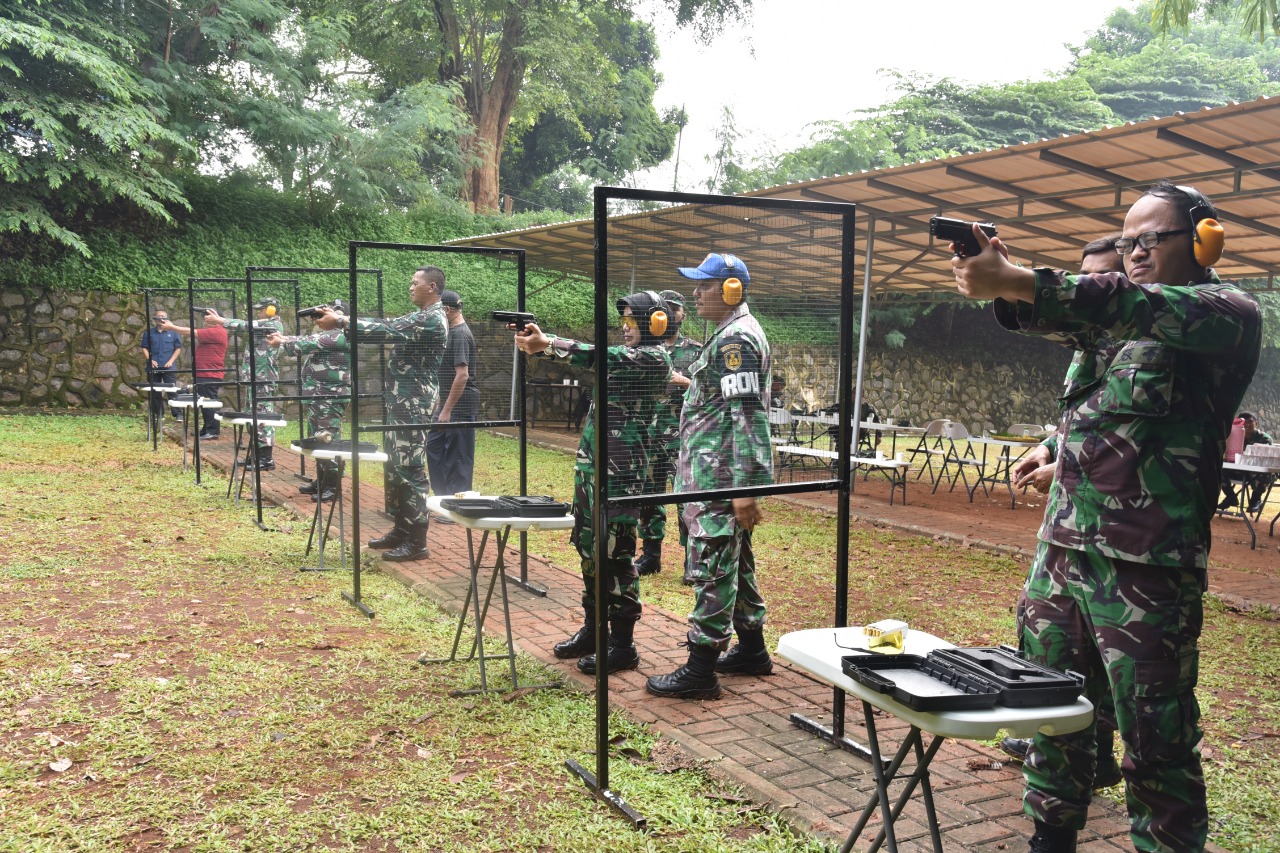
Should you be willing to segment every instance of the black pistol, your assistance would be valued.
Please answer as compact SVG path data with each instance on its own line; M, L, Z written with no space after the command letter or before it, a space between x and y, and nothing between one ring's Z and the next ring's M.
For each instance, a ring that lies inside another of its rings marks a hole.
M934 216L929 221L930 233L937 241L954 243L960 251L958 253L965 257L972 257L980 254L981 248L972 231L972 226L976 223L989 238L997 234L996 226L992 223L977 223L938 216Z
M206 307L199 307L193 306L191 310L194 315L199 316L207 315L211 313L215 313L215 309Z
M319 316L320 309L330 307L327 305L319 305L301 309L297 311L296 314L297 319L309 319Z
M497 310L492 310L491 315L492 319L501 323L515 326L518 331L523 331L527 323L532 323L537 324L538 319L535 314L528 312Z

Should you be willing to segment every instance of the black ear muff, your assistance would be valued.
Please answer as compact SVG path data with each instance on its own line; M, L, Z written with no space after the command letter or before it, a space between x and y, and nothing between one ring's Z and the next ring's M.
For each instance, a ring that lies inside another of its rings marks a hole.
M661 309L656 309L650 314L648 322L649 330L649 334L655 337L664 337L668 326L668 317L666 312Z
M744 287L742 281L736 277L725 279L722 284L722 296L723 300L726 304L731 306L739 304L742 300Z
M1214 210L1206 197L1193 187L1179 186L1176 188L1190 198L1192 205L1188 212L1193 235L1192 248L1194 258L1197 264L1203 267L1210 267L1219 261L1223 253L1225 242L1225 230L1213 215Z

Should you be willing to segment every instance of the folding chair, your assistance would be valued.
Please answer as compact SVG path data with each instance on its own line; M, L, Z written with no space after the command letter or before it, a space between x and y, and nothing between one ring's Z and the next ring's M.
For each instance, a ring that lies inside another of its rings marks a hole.
M971 502L978 486L982 486L985 494L989 494L984 476L985 462L985 447L984 459L980 460L972 455L972 449L968 442L970 433L963 423L950 421L943 427L943 435L948 445L938 480L934 484L934 494L948 467L955 466L955 473L952 477L950 491L954 491L954 486L958 480L963 480ZM966 471L969 467L976 469L977 479L971 487ZM966 445L964 453L960 453L957 448L957 441L964 441Z
M919 454L924 456L924 464L917 471L917 481L928 471L936 486L937 478L940 474L940 467L935 469L933 463L936 458L940 464L946 458L945 440L943 436L943 427L951 421L945 419L936 419L928 423L915 448L907 451L910 455L910 461L914 465Z

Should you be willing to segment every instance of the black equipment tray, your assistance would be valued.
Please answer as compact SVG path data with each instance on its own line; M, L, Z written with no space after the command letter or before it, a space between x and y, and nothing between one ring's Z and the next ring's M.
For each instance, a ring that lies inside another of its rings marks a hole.
M358 442L358 446L353 450L352 441L345 439L338 439L327 442L317 442L312 439L293 440L293 445L301 449L318 450L327 450L348 453L376 453L379 449L375 443L369 442Z
M567 514L570 508L568 504L557 500L550 496L501 496L497 501L499 507L508 511L498 514L515 516L524 518L541 517L561 517Z
M1080 694L1084 681L1083 677L1073 672L1064 673L1024 659L1016 649L1006 646L995 648L959 648L934 651L929 655L954 668L988 680L1000 689L999 703L1007 707L1035 707L1068 704L1073 703Z
M890 696L908 707L921 711L944 711L986 709L994 707L999 697L999 689L986 679L950 668L931 658L914 655L899 655L888 657L869 655L855 655L842 657L842 668L845 674L864 686Z
M445 498L440 501L441 507L464 517L472 518L493 517L511 517L511 511L498 506L499 498Z

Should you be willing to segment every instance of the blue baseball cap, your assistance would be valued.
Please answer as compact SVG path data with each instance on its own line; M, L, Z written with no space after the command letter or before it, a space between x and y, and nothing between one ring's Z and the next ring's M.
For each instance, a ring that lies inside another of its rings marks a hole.
M737 278L745 284L750 283L750 277L745 263L734 255L712 253L707 255L698 267L677 267L680 274L687 278L696 280Z

